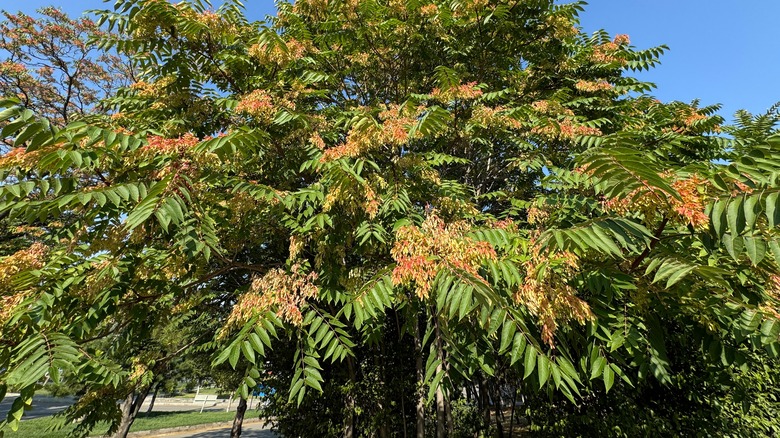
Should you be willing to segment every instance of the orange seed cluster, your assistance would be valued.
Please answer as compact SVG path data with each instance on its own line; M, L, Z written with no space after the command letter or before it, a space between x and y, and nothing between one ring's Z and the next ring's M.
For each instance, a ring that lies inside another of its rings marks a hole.
M11 315L16 307L22 302L29 292L29 290L16 290L13 283L13 278L18 274L24 271L43 268L45 262L45 258L48 251L48 247L41 243L35 243L27 249L20 250L11 255L4 258L0 259L0 323L6 321Z
M496 260L496 253L489 243L472 239L465 234L470 228L466 222L457 222L446 224L434 214L430 214L420 226L405 226L398 230L396 243L390 252L397 264L392 274L393 283L406 285L414 283L418 297L422 299L427 298L433 285L433 280L441 269L459 270L481 279L478 270L484 260Z
M294 325L300 325L303 320L301 310L307 300L316 296L319 288L314 284L318 276L313 272L306 274L300 265L294 264L289 273L281 269L273 269L267 272L264 276L255 278L252 283L249 291L242 296L234 307L228 319L227 328L241 324L269 310L275 310L276 315L282 319Z
M586 302L576 296L576 291L567 284L567 280L575 276L579 266L579 261L574 253L566 252L560 252L552 254L544 254L538 245L532 245L529 259L522 264L525 269L525 280L515 293L514 297L515 301L524 306L537 317L542 328L542 338L548 345L553 346L553 338L559 323L575 320L582 324L586 321L593 319L594 315Z

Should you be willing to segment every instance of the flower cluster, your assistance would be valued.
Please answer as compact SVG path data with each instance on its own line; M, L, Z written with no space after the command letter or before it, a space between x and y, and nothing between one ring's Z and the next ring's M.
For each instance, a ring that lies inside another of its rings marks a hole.
M419 11L421 15L421 16L431 18L429 17L433 17L437 15L439 11L438 6L435 4L431 3L420 7Z
M0 259L0 323L6 321L11 315L16 307L22 302L29 292L29 290L18 290L14 285L13 280L16 275L24 271L43 268L45 262L45 258L48 252L48 247L40 243L35 243L28 248L18 251L11 255L4 258Z
M8 76L13 77L23 75L27 73L27 69L24 64L14 62L9 60L0 62L0 74L4 76Z
M466 222L457 222L446 224L432 212L420 226L404 226L397 231L396 243L390 252L397 264L392 274L393 283L406 285L414 283L418 297L422 299L427 298L433 285L433 281L440 269L447 269L461 271L483 280L477 271L485 260L495 260L497 256L495 251L487 242L475 240L465 235L470 228Z
M536 126L531 129L531 133L550 140L561 139L573 139L579 136L599 136L603 133L597 128L576 123L569 119L564 119L556 123L548 123L540 126Z
M630 44L630 40L629 35L625 34L617 34L613 39L613 43L619 46L628 45Z
M200 23L212 29L218 29L223 23L221 17L215 12L211 10L206 10L196 16L196 20Z
M548 220L550 216L549 211L534 206L527 209L527 219L530 224L542 224Z
M615 42L608 42L603 44L595 46L592 53L591 58L592 61L599 64L610 64L616 62L624 65L626 61L624 57L620 55L620 45Z
M541 113L549 113L551 109L551 105L550 101L544 100L540 100L538 101L534 101L531 105L532 109Z
M281 65L303 58L305 54L313 49L310 44L307 44L293 38L283 43L270 45L258 43L248 48L248 52L250 56L262 63Z
M309 141L310 143L320 150L324 150L326 149L326 145L324 140L323 139L320 135L320 134L315 132L310 136Z
M337 145L326 150L321 158L321 162L329 162L344 157L357 157L369 150L374 149L382 145L392 145L399 146L409 142L411 128L415 125L420 109L413 113L404 112L399 106L390 106L379 114L379 118L384 123L379 123L371 117L366 117L351 128L344 143Z
M579 259L571 252L561 252L550 254L543 253L538 245L532 241L529 257L523 264L525 271L525 279L514 294L515 301L524 306L537 317L542 329L542 338L548 345L553 346L553 337L560 322L569 322L575 320L581 324L595 317L587 303L576 296L576 292L566 281L575 276L579 267Z
M183 136L176 138L166 138L159 136L151 136L147 137L147 144L141 148L141 152L156 155L178 154L181 155L199 143L198 139L192 133L188 133Z
M0 157L0 168L21 167L28 167L36 162L40 154L33 152L28 154L25 147L17 147L12 149Z
M576 89L583 92L594 92L610 90L614 87L608 82L603 80L599 81L593 81L579 80L575 85Z
M663 200L662 196L658 192L641 188L632 191L624 196L609 198L605 198L601 200L601 206L604 211L621 215L625 215L631 212L640 214L644 216L647 222L652 222L659 213L658 207Z
M336 160L343 157L357 157L372 147L381 144L381 135L382 131L380 125L373 123L367 123L352 128L347 135L345 142L330 148L325 151L321 158L321 162L327 162Z
M382 136L385 142L395 145L401 145L406 143L409 139L410 131L411 127L416 124L418 114L422 111L418 108L417 112L411 114L407 111L403 111L399 105L391 105L379 114L379 119L383 122L382 127Z
M709 120L710 117L700 113L694 108L689 107L676 111L674 126L669 129L674 132L681 134L700 132L704 128L703 130L707 130L707 124L702 122Z
M438 100L447 101L462 100L460 101L477 99L483 95L483 91L478 87L476 82L470 82L465 84L461 84L457 86L446 88L447 89L434 88L431 93L431 97Z
M696 229L701 229L706 228L709 224L709 218L705 211L707 205L706 188L709 185L706 179L694 174L688 178L675 180L671 185L674 190L679 194L682 199L670 198L671 205L672 209L683 222L687 222Z
M301 325L303 318L301 310L307 300L317 296L318 288L314 283L317 279L316 273L305 273L302 266L295 264L291 268L289 273L281 269L272 269L263 276L254 279L248 292L242 295L229 316L226 328L239 325L270 310L275 312L278 317L294 325Z
M483 105L475 105L472 109L471 122L481 126L502 128L509 129L521 129L523 126L523 122L507 113L504 106L490 107Z
M554 38L564 39L572 37L578 34L580 32L568 16L558 14L552 14L547 16L545 20L546 24L552 29L552 34Z
M633 211L643 215L647 223L653 222L660 214L671 218L675 218L681 223L692 226L696 229L706 228L709 224L709 218L705 212L708 202L706 191L709 184L706 179L695 174L686 178L676 178L668 173L661 175L674 180L669 184L680 197L679 199L659 189L638 188L623 197L610 198L602 200L602 208L606 211L623 215Z
M257 89L245 95L239 100L235 110L239 113L243 113L264 121L270 121L276 112L276 109L272 98L267 91L261 89Z

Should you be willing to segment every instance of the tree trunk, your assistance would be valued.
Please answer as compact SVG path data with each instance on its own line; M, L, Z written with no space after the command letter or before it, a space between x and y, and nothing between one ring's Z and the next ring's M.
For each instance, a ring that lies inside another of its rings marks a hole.
M509 438L513 438L514 428L515 414L517 395L517 386L514 386L514 390L512 400L511 415L510 417Z
M446 402L441 380L440 380L435 392L436 414L437 419L436 430L436 438L446 438L448 429L447 423L446 406ZM438 317L434 316L434 324L437 358L439 359L439 363L436 368L436 376L445 371L443 364L445 359L444 356L441 334L438 323Z
M385 343L383 339L379 346L379 353L375 358L378 367L381 371L382 392L381 401L378 407L381 414L382 422L379 426L379 438L389 438L390 434L389 428L387 422L388 414L387 416L385 411L386 407L391 405L388 399L387 381L385 361L386 354Z
M149 385L136 393L135 391L129 393L122 405L121 410L121 419L119 427L113 438L126 438L133 423L145 399L149 392L150 388Z
M233 401L235 396L235 391L232 393L231 394L229 400L228 405L225 412L229 412L229 411L232 406Z
M407 424L407 418L405 404L405 396L402 391L399 391L400 399L400 404L401 412L403 417L402 421L403 429L403 437L406 438L408 437Z
M159 382L155 387L150 403L146 411L147 414L152 412L157 395L158 395L159 389L161 385Z
M416 438L425 438L425 403L424 382L424 368L420 329L419 324L419 320L417 320L415 325L414 336L416 359L416 374L417 384L416 393L417 397L416 412Z
M347 412L344 425L344 432L343 434L344 438L354 438L355 434L355 401L353 391L351 388L346 395L346 408ZM353 359L351 357L347 357L347 361L349 378L353 388L356 381L356 373Z
M452 401L452 393L446 394L444 401L446 424L446 433L448 437L454 436L454 422L452 416L452 411L451 407ZM442 352L442 362L444 367L445 375L449 377L450 371L450 366L448 361L446 361Z
M504 433L502 421L503 421L503 414L501 409L502 403L500 391L500 386L499 382L495 382L495 398L494 400L495 414L497 433L497 438L504 438Z
M479 407L483 415L484 420L488 425L490 422L490 406L488 393L487 386L487 382L484 376L480 374L480 378L478 382L478 387Z
M444 394L440 383L435 392L436 412L437 423L436 426L436 438L446 438L446 418ZM437 370L437 374L440 370L438 365Z
M241 436L244 417L247 409L247 400L241 396L239 403L237 407L236 413L231 430L230 438L238 438Z

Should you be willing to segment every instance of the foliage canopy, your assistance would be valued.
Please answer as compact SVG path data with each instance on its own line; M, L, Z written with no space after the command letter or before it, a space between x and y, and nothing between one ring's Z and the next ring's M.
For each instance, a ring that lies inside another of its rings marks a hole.
M630 77L630 72L654 67L666 47L637 50L624 35L583 34L576 25L583 2L561 5L549 0L302 0L278 3L278 15L265 23L248 22L236 0L210 11L201 1L118 0L113 11L102 11L100 48L129 57L139 73L135 82L114 92L103 102L110 114L92 113L61 127L13 96L2 102L2 137L12 148L0 158L0 212L4 220L23 221L30 246L0 257L1 386L22 389L6 422L14 428L46 372L56 379L65 370L90 388L67 417L116 418L115 398L149 383L163 362L184 350L146 345L161 330L189 330L191 341L185 347L214 353L214 365L227 364L244 372L239 391L246 398L269 367L291 368L287 399L298 406L330 380L352 383L343 393L345 407L355 404L355 388L371 377L367 367L391 363L391 348L419 362L409 390L396 396L414 406L418 390L436 406L439 434L452 427L450 404L471 381L511 368L527 388L562 395L579 405L591 391L652 381L670 385L680 371L671 366L678 351L696 355L710 368L749 370L755 355L773 361L778 352L780 141L773 116L743 118L724 138L717 106L659 102L647 94L653 86ZM355 433L355 410L343 413L344 432ZM674 352L666 347L671 339L687 348Z

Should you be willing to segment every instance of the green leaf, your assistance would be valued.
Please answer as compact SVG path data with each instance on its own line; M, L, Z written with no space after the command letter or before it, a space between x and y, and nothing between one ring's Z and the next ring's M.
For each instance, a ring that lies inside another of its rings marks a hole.
M510 366L512 366L519 361L526 348L527 342L525 336L521 333L517 333L514 338L512 349L510 362Z
M438 372L430 383L427 398L430 401L434 399L435 394L438 387L441 383L441 381L445 375L445 370L443 369Z
M300 379L295 380L291 388L289 396L289 401L292 402L292 401L298 394L303 388L304 380L299 378Z
M607 363L606 359L602 356L598 356L593 362L591 366L591 372L590 379L592 380L602 375L605 367Z
M537 359L538 375L539 387L542 388L547 381L550 375L550 369L552 365L548 358L543 355L539 355Z
M711 224L713 229L718 237L722 236L726 230L727 221L726 216L726 207L728 204L728 200L724 199L720 199L714 203L712 209L710 213Z
M236 368L241 351L241 347L240 347L239 343L233 343L230 348L229 358L229 362L232 368L236 370Z
M742 253L744 249L744 243L742 237L737 235L725 234L723 238L723 243L729 254L734 260L738 261L739 257Z
M775 191L766 196L765 203L765 212L768 222L769 226L773 228L780 225L780 208L778 208L778 196L780 196L780 192Z
M764 240L759 237L751 236L744 236L743 239L745 250L746 253L754 266L758 265L764 258L766 254L767 249Z
M535 348L526 348L524 364L524 372L523 379L527 379L533 372L535 368L536 362L537 352Z
M260 338L256 332L249 333L248 339L251 344L253 349L262 356L265 356L265 351L264 346Z
M615 374L611 367L612 366L605 366L603 370L603 375L602 373L603 379L605 384L606 392L609 392L614 383Z
M780 244L777 240L773 240L769 242L769 245L773 254L776 263L780 264Z
M504 324L502 329L501 338L501 342L499 350L499 354L501 354L507 350L511 344L516 330L516 327L513 321L508 319Z
M761 194L751 196L747 196L744 203L745 228L748 230L752 230L755 224L757 216L761 211L761 206L760 202Z
M244 356L248 361L252 363L256 363L255 353L254 349L251 344L248 340L245 340L245 341L241 343L241 348L243 352Z
M727 219L729 226L730 233L735 236L739 235L745 229L745 218L743 206L743 197L734 198L729 204L727 211Z

